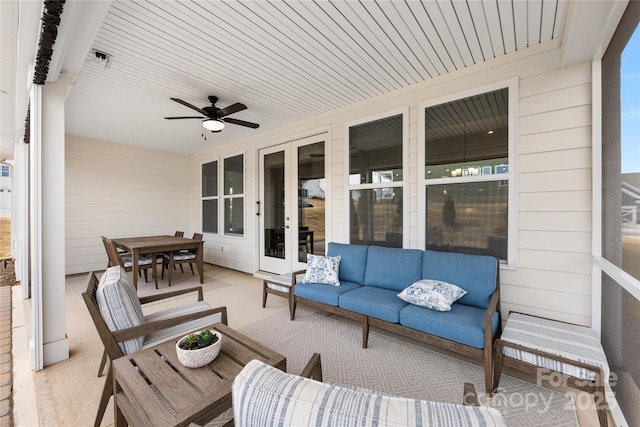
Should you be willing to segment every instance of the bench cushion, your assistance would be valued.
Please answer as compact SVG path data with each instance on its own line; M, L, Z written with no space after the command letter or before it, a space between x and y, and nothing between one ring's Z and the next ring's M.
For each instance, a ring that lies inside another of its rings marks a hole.
M496 258L490 256L465 254L424 250L422 278L439 280L454 284L468 292L457 302L464 304L486 309L497 284L498 262Z
M339 286L320 284L297 283L294 288L294 295L303 298L334 306L338 306L340 295L361 287L361 285L353 282L341 281L341 285Z
M484 349L484 335L486 310L471 306L456 303L452 305L451 311L444 312L436 311L413 305L409 305L400 311L400 323L404 326L480 349ZM498 328L499 318L498 313L494 311L492 322L492 332L494 336Z
M422 265L423 251L416 249L389 248L376 246L370 246L368 251L365 280L364 285L394 290L399 292L422 278Z
M602 369L604 381L608 382L609 376L609 366L601 344L594 331L590 328L518 313L510 313L500 340L517 344L562 357L596 366ZM541 356L508 347L503 347L503 354L507 356L551 370L591 381L595 380L595 371L567 364Z
M361 285L364 284L364 280L367 260L368 246L354 245L329 242L327 256L335 257L336 256L341 256L341 261L339 269L339 275L340 283L344 281L357 283Z
M339 305L341 308L393 323L399 323L399 319L400 311L409 304L397 297L397 291L369 286L365 286L344 294L340 296Z
M254 359L247 364L234 380L232 387L234 422L237 427L272 426L394 426L487 426L506 426L505 420L497 409L482 406L466 406L450 403L433 402L389 395L378 392L333 384L328 384L286 373Z

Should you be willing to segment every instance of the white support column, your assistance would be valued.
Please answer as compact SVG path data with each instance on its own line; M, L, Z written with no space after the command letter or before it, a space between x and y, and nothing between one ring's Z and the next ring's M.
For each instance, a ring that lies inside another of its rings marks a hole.
M34 339L39 328L41 332L42 360L34 359L34 370L39 370L44 366L69 358L68 341L65 330L65 125L65 114L64 103L71 77L69 74L61 74L58 81L41 86L41 130L35 132L32 150L32 180L33 202L31 207L33 228L32 251L33 291ZM39 349L35 348L36 356Z

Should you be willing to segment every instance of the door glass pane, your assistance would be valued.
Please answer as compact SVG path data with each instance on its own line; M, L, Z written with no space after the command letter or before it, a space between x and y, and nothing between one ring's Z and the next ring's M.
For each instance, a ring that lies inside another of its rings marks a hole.
M324 142L298 147L298 262L306 262L308 253L320 255L325 255L325 173L324 150Z
M401 187L386 187L388 188L355 190L350 191L350 228L350 242L354 244L377 245L391 247L402 247L403 241L403 191Z
M284 163L285 156L283 151L272 153L264 156L264 204L262 208L264 219L264 255L284 259L285 257L284 232L284 218L285 214L284 197L285 170Z

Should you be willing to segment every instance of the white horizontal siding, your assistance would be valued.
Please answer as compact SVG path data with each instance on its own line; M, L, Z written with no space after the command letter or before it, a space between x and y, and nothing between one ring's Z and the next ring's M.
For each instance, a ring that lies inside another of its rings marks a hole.
M190 205L192 186L189 177L189 156L126 145L67 136L66 143L65 198L66 224L66 274L72 274L105 269L107 258L100 236L115 237L167 234L172 234L177 230L184 230L187 236L191 232Z
M329 129L330 139L327 143L328 179L327 241L346 241L346 177L344 123L409 106L409 163L406 167L406 189L410 210L405 230L409 235L409 247L417 247L420 233L425 233L418 221L418 194L424 189L416 184L422 167L418 155L418 104L427 101L517 76L519 80L519 92L515 170L518 193L518 264L516 268L502 271L502 307L590 325L591 295L590 237L591 233L591 77L589 63L563 70L559 69L559 50L549 45L528 50L533 54L504 55L497 59L276 129L258 133L252 137L187 158L174 159L176 155L104 144L73 143L67 156L78 161L69 163L67 203L68 223L67 242L72 265L103 264L106 260L96 239L106 230L112 235L140 234L150 222L153 228L171 232L181 224L185 231L199 231L201 227L200 171L202 163L218 160L221 168L223 157L245 153L245 237L205 234L205 261L250 273L258 269L258 240L256 215L258 150L313 134L319 129ZM173 192L165 199L172 207L161 212L154 203L162 184ZM135 187L127 186L129 180L118 175L130 173L130 169L137 170ZM81 167L82 162L96 162L96 157L108 164ZM120 210L116 202L123 199L134 208ZM172 216L173 206L186 223ZM115 182L115 189L102 183L102 179ZM172 178L163 181L165 171ZM115 168L119 173L107 178ZM153 167L158 162L165 167Z

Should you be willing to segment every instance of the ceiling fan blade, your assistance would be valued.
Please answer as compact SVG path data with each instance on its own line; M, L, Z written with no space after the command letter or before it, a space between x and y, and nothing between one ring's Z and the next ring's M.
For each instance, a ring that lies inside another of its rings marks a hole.
M187 102L177 98L170 98L170 99L187 107L199 112L200 113L206 116L208 116L209 115L205 111L200 108L196 107L191 104L187 103Z
M240 111L247 109L247 106L241 103L236 103L221 109L220 109L216 112L216 116L220 118L237 112Z
M176 119L204 119L207 117L197 116L183 116L179 117L165 117L163 118L171 120Z
M249 122L232 118L224 118L223 121L229 123L247 127L253 128L255 129L259 127L259 124Z

